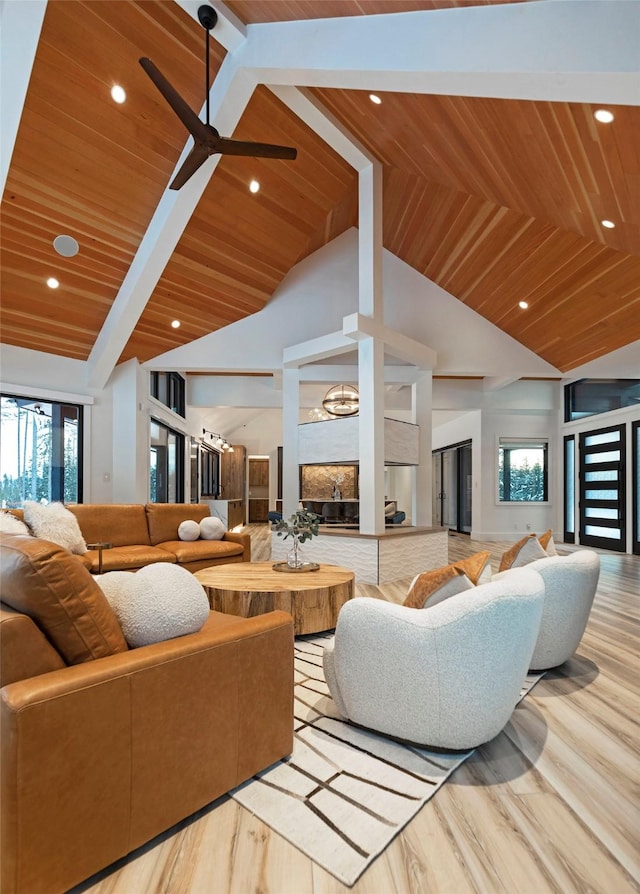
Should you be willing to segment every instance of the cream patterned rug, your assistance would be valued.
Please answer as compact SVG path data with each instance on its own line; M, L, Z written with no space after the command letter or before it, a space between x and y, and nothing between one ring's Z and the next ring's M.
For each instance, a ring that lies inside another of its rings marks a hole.
M233 798L347 886L353 885L364 871L448 778L473 752L441 753L401 744L374 733L353 726L338 717L323 676L322 657L324 645L333 638L333 634L295 638L295 738L293 756L274 765L231 792ZM522 698L544 674L534 674L527 677L521 694Z

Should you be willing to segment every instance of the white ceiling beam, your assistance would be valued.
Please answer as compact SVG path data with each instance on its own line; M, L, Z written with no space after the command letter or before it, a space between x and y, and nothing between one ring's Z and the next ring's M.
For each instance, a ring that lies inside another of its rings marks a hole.
M583 102L612 102L638 106L640 7L638 0L555 0L551 2L523 3L250 25L246 40L236 53L238 64L252 69L259 82L274 85L319 86L382 91Z
M370 337L381 340L389 354L401 360L416 365L419 369L426 370L435 369L437 362L437 353L427 346L389 328L380 322L369 317L358 314L352 314L343 318L343 334L348 337L357 341L365 340Z
M97 338L87 362L87 383L92 389L104 387L160 278L220 159L219 154L209 158L179 191L165 190ZM255 88L255 83L245 72L238 72L231 56L226 56L210 92L211 115L223 133L233 132ZM190 150L193 141L190 137L173 172L171 180Z
M299 370L301 382L311 382L328 384L342 382L358 382L358 365L337 365L319 364L312 366L301 366ZM414 366L401 366L385 365L384 370L384 383L399 387L414 383L420 374L420 370Z
M27 92L48 0L32 0L28 3L17 0L3 0L0 4L0 107L2 111L2 127L0 133L0 197L4 192L5 186Z
M371 166L375 159L355 137L325 108L323 104L306 89L299 89L291 86L275 85L269 84L269 89L289 108L339 154L346 161L355 169L360 172Z
M344 336L342 332L335 332L288 347L283 350L283 367L291 369L298 368L304 364L315 362L353 350L354 344L352 339Z

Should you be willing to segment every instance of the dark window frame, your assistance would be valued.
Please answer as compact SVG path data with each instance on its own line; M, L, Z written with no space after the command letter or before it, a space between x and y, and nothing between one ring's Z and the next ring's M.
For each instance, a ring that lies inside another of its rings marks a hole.
M520 438L508 436L498 438L498 473L496 499L499 506L516 505L527 505L531 503L541 505L549 503L549 438L545 437L537 438ZM511 469L510 456L511 452L523 449L542 450L543 457L542 472L542 498L534 500L519 500L511 498ZM503 466L502 495L500 489L500 454L502 450L504 462Z
M51 458L49 488L49 500L65 502L64 428L65 418L77 420L76 493L76 500L67 502L83 503L84 489L84 404L68 402L35 396L19 395L3 391L0 395L0 400L7 399L12 400L26 408L30 406L47 405L52 407L51 448ZM57 464L53 463L57 457Z
M632 552L636 555L640 555L640 459L639 455L640 451L640 421L633 421L631 426L632 462L632 512L633 516L632 535Z
M149 425L155 424L168 433L176 436L176 467L175 471L176 489L175 500L164 499L160 500L153 500L153 495L151 492L151 467L149 467L149 485L150 489L149 496L150 502L166 503L171 502L180 503L184 502L185 496L185 468L186 436L181 432L173 428L155 417L151 416L149 420ZM163 470L164 478L164 490L168 497L168 480L169 476L168 455L167 449L166 458L166 462ZM154 445L150 444L150 452L154 449ZM156 479L156 492L157 494L158 482Z
M152 371L150 375L150 395L182 418L186 418L186 381L179 373L171 371Z
M569 543L575 543L576 535L575 483L575 460L576 438L574 434L564 436L563 443L563 523L564 530L563 535L564 542ZM567 460L569 444L571 445L573 458L572 468L570 469ZM573 530L569 530L569 512L573 520ZM569 489L569 481L572 485Z
M564 419L565 423L583 419L635 405L640 392L640 379L590 379L584 378L564 386ZM577 408L581 401L583 409ZM587 409L591 400L591 409ZM632 391L639 392L633 396Z

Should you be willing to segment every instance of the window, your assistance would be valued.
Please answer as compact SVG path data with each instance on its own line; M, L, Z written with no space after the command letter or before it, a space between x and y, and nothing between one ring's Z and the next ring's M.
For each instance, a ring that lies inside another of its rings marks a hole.
M208 448L204 445L201 445L201 495L215 499L218 497L219 487L220 456L217 452Z
M0 400L0 499L3 507L13 508L22 506L25 500L82 502L82 430L83 406L7 395L1 395Z
M564 437L564 541L568 543L575 543L575 437L572 435Z
M150 419L150 502L168 503L183 502L184 498L184 436L156 420Z
M498 498L499 502L546 502L548 498L548 444L547 440L499 438Z
M629 406L635 406L640 400L640 379L611 379L601 380L583 379L565 386L565 422L571 421L592 415L603 413Z
M185 381L183 377L176 372L161 372L153 371L151 375L150 387L151 395L174 412L184 418L186 414L185 387Z

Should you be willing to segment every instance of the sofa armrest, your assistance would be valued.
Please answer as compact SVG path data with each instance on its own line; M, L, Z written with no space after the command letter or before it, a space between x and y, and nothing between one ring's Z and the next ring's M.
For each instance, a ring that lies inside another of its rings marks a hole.
M201 632L19 681L4 687L1 694L2 752L2 890L6 893L63 891L139 846L293 750L293 628L291 616L281 611L246 619L212 613Z
M244 557L243 561L250 562L251 560L251 539L250 534L238 532L226 531L222 539L225 540L242 544L244 548Z

